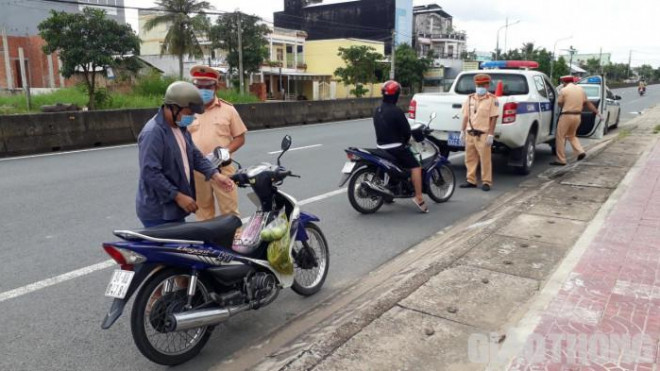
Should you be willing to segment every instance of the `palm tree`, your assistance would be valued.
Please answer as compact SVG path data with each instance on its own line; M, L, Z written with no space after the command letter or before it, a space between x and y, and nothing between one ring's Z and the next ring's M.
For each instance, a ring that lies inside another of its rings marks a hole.
M179 60L179 77L183 80L183 58L185 54L200 58L203 54L197 35L206 33L211 24L204 11L212 8L209 2L205 1L189 0L160 0L155 2L158 7L162 12L146 22L145 27L147 32L159 25L164 24L169 28L161 48L161 56L167 52L177 56Z

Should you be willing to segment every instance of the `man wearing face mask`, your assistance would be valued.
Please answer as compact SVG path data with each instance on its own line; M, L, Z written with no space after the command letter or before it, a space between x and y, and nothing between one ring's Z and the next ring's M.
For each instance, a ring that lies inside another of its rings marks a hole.
M193 143L190 134L186 129L194 119L194 114L204 113L203 100L196 87L187 82L180 81L171 84L167 89L164 102L156 115L147 123L138 136L139 161L140 175L136 203L137 216L146 228L172 222L184 222L186 216L198 209L195 199L195 180L193 170L201 172L204 176L201 181L206 182L210 181L218 187L228 190L235 188L233 182L226 176L220 174L210 161L206 159Z
M189 129L195 144L205 155L211 154L216 147L220 146L228 149L232 154L244 145L247 129L233 105L216 97L220 74L214 69L207 66L199 65L191 68L190 73L193 83L199 90L204 101L205 109L203 114L198 115ZM238 194L236 189L228 191L207 182L197 181L205 176L201 173L195 171L197 199L199 207L196 213L197 220L206 220L216 217L216 202L221 215L227 215L231 214L239 216L238 203ZM230 176L236 172L232 164L221 169L223 175Z
M486 74L477 74L474 78L476 92L469 95L463 106L463 118L461 134L461 141L465 143L465 162L467 170L467 182L459 186L463 188L477 188L477 166L481 166L482 191L489 191L492 186L491 146L493 145L495 125L499 114L499 103L497 97L487 91L491 78Z

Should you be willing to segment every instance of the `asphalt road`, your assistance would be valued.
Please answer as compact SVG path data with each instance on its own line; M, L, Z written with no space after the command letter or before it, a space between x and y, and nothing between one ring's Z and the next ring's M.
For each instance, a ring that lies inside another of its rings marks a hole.
M0 237L0 259L5 263L0 271L0 370L155 370L163 368L148 361L139 354L132 341L129 322L130 306L111 330L101 331L100 324L110 302L103 296L112 268L97 264L109 260L101 248L101 242L115 240L111 230L139 227L133 207L137 181L137 149L132 145L80 152L0 160ZM294 149L283 157L283 164L304 178L287 180L283 190L302 200L308 200L305 210L319 216L331 250L330 270L324 290L313 298L302 298L289 291L284 292L274 304L257 312L244 313L219 326L203 351L196 359L175 369L188 370L205 369L224 360L235 351L251 344L270 331L309 309L423 239L482 208L499 195L515 187L527 178L516 175L505 167L503 157L495 157L494 187L491 192L457 189L452 199L444 204L430 204L431 213L422 215L409 200L399 200L393 205L383 207L376 215L362 216L350 207L345 193L337 192L339 172L345 160L343 149L348 146L372 146L374 138L371 120L366 119L253 132L249 133L246 146L238 152L237 158L244 166L275 159L282 135L291 134ZM660 101L660 86L649 86L646 96L639 98L634 88L616 90L622 97L622 123L636 116L638 112ZM548 146L539 149L533 176L546 169L552 158ZM462 154L453 154L452 160L459 182L465 177ZM254 209L241 190L241 211L248 216Z

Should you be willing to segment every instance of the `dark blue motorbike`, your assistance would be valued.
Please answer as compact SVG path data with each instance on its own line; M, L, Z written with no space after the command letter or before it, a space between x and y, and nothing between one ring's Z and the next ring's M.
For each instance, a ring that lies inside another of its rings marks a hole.
M374 213L380 209L384 203L390 203L397 198L414 198L414 189L409 171L399 167L395 158L386 151L378 148L374 149L349 147L345 150L348 159L342 170L343 175L339 185L341 187L348 182L348 195L349 201L353 208L364 215ZM428 125L418 124L411 128L412 136L410 145L420 158L423 171L423 192L429 196L432 200L438 203L446 202L453 194L456 182L454 173L447 158L441 155L440 144L436 138L431 135L433 131ZM430 120L435 119L435 114L431 114Z
M254 193L248 195L259 209L239 232L242 222L236 216L223 216L204 222L175 223L139 230L121 230L113 233L124 241L103 243L103 248L121 267L114 272L105 295L114 298L111 307L102 324L103 329L109 329L119 317L131 296L136 293L131 315L131 328L134 341L141 353L154 362L165 365L180 364L196 356L208 340L216 325L239 313L264 307L273 302L281 289L290 287L297 293L304 296L313 295L320 290L326 278L329 264L329 253L326 239L317 224L319 218L301 211L296 200L278 188L287 177L297 177L280 165L280 157L290 148L291 140L287 135L282 142L282 151L276 165L265 163L245 169L240 168L232 178L239 187L251 187ZM262 231L276 218L287 219L285 237L279 238L282 254L288 254L289 270L270 264L271 242L265 242ZM228 156L227 152L216 149L216 160L220 156Z

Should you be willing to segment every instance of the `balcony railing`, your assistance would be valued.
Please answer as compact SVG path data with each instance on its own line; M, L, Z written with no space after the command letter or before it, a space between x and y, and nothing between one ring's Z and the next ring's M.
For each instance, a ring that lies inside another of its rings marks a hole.
M443 39L456 40L460 40L465 41L467 36L463 33L452 33L436 34L422 33L418 33L418 37L422 38L426 38L434 40Z

